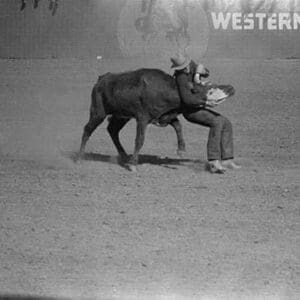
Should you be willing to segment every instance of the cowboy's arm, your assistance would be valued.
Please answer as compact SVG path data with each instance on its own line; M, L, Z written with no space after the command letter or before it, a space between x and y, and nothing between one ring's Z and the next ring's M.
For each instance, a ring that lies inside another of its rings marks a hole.
M191 90L193 94L200 93L203 91L203 86L207 86L212 85L212 83L208 81L205 82L197 83L192 84L191 89Z
M178 74L176 77L176 81L179 91L180 96L183 103L189 106L203 106L206 104L206 100L203 96L202 98L200 93L195 94L193 93L189 84L188 78L184 73L182 74Z

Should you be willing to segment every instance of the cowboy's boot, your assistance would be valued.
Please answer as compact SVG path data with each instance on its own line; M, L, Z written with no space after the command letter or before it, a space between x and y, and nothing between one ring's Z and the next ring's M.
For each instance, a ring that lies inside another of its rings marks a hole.
M223 160L222 162L222 166L228 169L236 170L241 169L241 166L235 163L232 159L227 159L229 160Z
M226 170L222 165L220 161L218 160L211 160L213 161L209 161L208 165L209 167L209 171L214 174L224 174Z

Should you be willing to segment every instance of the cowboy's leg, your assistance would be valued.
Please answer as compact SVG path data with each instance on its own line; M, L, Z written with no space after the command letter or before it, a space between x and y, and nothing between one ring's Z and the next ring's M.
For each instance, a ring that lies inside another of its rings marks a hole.
M205 109L201 109L201 110L185 112L183 115L188 121L210 128L208 137L207 148L207 157L209 161L221 160L222 156L221 141L223 125L223 117L219 114L213 111Z
M234 155L233 136L233 131L231 121L226 118L222 116L220 116L222 119L223 126L221 138L221 156L222 160L224 160L233 159Z
M236 169L236 170L241 168L241 166L235 163L233 159L234 157L233 135L233 131L231 122L227 119L228 118L223 117L223 129L221 139L221 151L222 163L223 167L231 169Z

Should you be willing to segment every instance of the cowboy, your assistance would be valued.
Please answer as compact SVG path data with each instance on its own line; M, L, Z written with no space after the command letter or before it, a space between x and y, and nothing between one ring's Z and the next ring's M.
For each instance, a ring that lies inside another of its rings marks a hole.
M178 88L181 99L185 108L183 115L189 121L209 128L209 132L207 146L207 156L209 169L211 173L216 173L223 174L227 168L234 169L240 169L241 167L234 162L233 143L233 132L231 122L226 118L220 114L207 108L207 99L197 92L195 87L195 83L201 83L201 77L207 78L209 75L209 71L201 65L198 65L188 57L179 53L177 56L170 59L172 63L171 67L174 71L174 75Z

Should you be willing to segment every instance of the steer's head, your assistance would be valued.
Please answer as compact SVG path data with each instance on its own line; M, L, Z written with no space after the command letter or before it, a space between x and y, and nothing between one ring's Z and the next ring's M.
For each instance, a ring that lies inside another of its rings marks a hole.
M206 84L198 84L194 86L193 91L195 93L199 93L199 96L207 100L207 106L215 106L221 103L229 97L234 95L235 91L232 85L226 85Z
M213 85L209 86L208 84L208 90L207 88L206 95L208 104L211 102L215 102L215 104L219 104L229 97L234 95L235 91L234 87L230 85Z
M196 93L199 93L199 97L207 100L207 106L214 106L219 104L229 97L234 95L235 91L232 85L219 85L202 82L201 78L207 78L209 75L209 70L205 68L202 64L197 64L192 60L189 65L189 71L192 75L193 81L193 86L192 90Z

